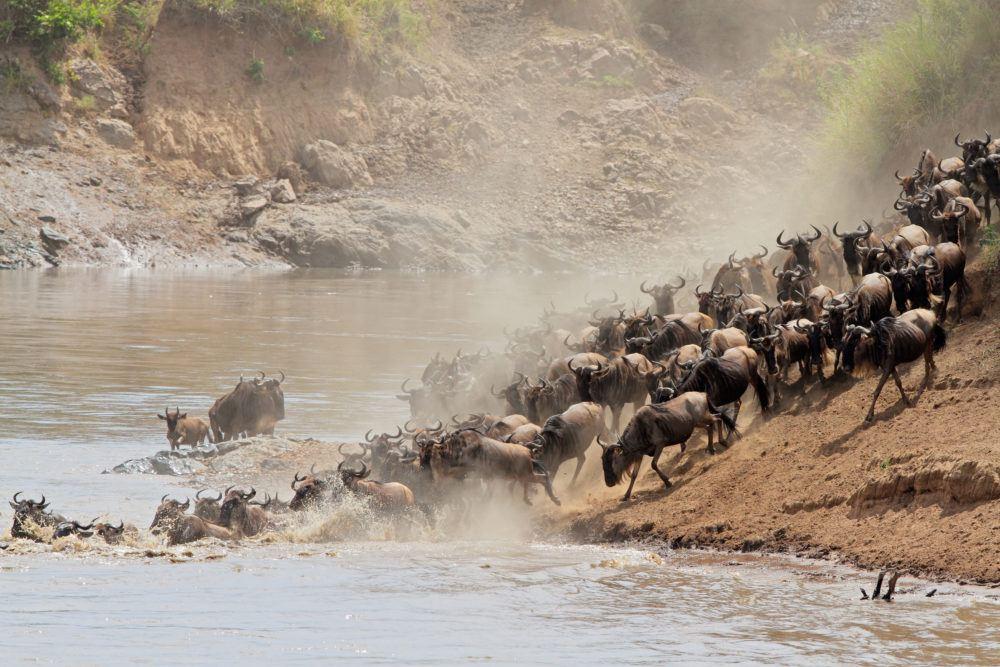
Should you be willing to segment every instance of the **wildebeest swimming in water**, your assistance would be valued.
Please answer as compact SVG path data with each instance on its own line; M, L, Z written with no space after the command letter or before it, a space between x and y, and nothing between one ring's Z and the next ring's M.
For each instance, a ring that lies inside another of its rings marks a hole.
M234 389L216 401L208 412L215 443L230 440L242 436L273 435L276 423L285 418L284 397L281 385L286 376L281 371L281 381L273 378L267 379L264 373L260 371L260 378L245 380L242 376Z

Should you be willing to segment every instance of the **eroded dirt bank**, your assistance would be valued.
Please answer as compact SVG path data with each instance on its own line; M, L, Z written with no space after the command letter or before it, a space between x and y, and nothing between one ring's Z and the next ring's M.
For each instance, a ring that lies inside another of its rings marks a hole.
M876 421L869 429L861 426L878 378L854 382L841 378L820 385L814 379L771 420L752 424L743 439L713 457L699 443L682 455L663 455L673 487L666 492L645 459L632 501L619 503L624 487L593 492L576 512L548 514L549 525L585 540L663 540L676 547L700 546L742 551L788 552L818 557L834 556L866 568L900 567L929 577L1000 584L1000 390L1000 349L996 344L997 314L994 308L949 330L949 345L937 356L938 372L913 408L905 408L890 382L876 406ZM924 370L918 363L902 375L908 392L918 389Z
M803 50L771 52L769 44L785 30L800 30L832 59L843 57L892 20L897 1L801 2L792 16L780 9L759 17L758 42L720 50L719 57L692 49L683 13L638 11L628 2L548 3L484 0L440 3L427 13L429 36L422 45L383 63L331 44L316 46L266 26L224 21L166 0L140 62L122 65L113 48L70 55L67 84L52 85L25 48L0 47L0 60L19 63L0 89L0 266L9 267L65 265L242 265L349 266L470 270L501 266L518 270L583 266L622 270L678 265L740 246L755 247L762 231L779 227L776 189L794 192L818 117L818 98L802 91L802 72L818 71L817 55ZM247 74L249 62L262 63L257 80Z

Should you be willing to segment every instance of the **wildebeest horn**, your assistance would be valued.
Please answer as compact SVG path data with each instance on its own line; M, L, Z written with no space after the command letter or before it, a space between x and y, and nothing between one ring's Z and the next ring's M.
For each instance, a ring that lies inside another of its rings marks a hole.
M984 130L985 136L986 134L986 139L984 143L988 145L992 142L992 138L990 133L989 132Z
M18 502L18 497L22 492L23 491L19 491L15 493L13 497L13 501L16 505L19 501Z
M415 420L411 419L404 423L403 428L405 432L410 433L415 432L416 428L409 425ZM493 388L491 384L491 393Z
M758 246L762 249L762 253L758 255L759 254L754 253L753 257L757 259L762 259L766 257L769 251L768 250L766 246L762 245Z
M782 238L784 231L783 229L776 238L777 245L783 248L788 248L792 244L789 242L783 242Z
M908 207L908 202L904 201L901 197L897 197L897 198L893 205L894 210L899 211L905 211Z
M705 293L701 291L701 289L702 285L700 284L695 287L695 288L694 292L696 296L701 296Z
M166 501L167 498L169 494L164 494L161 498L161 503Z
M200 500L201 498L201 494L208 490L203 488L196 492L196 500Z
M602 449L603 450L607 450L610 445L605 444L602 439L600 435L598 435L597 440L597 442Z
M651 290L647 290L645 287L645 281L644 279L640 285L640 291L647 294L651 294L652 292Z
M226 488L223 495L226 496L228 496L229 492L234 488L234 485L230 485L230 486Z
M414 393L417 390L408 390L407 391L406 386L409 380L409 378L405 378L401 386L401 390L403 393L410 394Z
M260 379L261 381L265 379L266 375L264 371L258 371L258 372L260 375Z
M961 148L962 146L959 139L961 133L957 133L954 138L954 142L956 146Z
M184 503L180 505L185 511L190 507L190 499L188 498L187 497Z
M815 241L819 239L822 235L822 232L814 225L810 225L813 229L815 232L815 236L812 238L807 239L810 241Z
M292 491L296 490L296 484L306 479L306 476L300 476L297 471L294 476L294 480L291 484ZM339 466L338 469L339 471Z
M252 485L250 491L250 492L246 494L242 494L243 500L248 501L253 498L254 498L256 494L256 490Z
M956 202L955 205L957 207L961 207L962 211L959 215L963 216L967 214L969 210L968 207L963 204L959 202Z
M316 465L314 462L310 467L310 473L311 475L315 475L316 473L316 469L315 471Z
M778 278L779 277L778 272L778 267L773 267L772 270L772 275L776 278Z
M902 179L899 175L899 169L895 170L894 175L897 180L902 181Z
M282 370L279 369L278 373L281 375L281 379L278 382L279 385L283 383L285 381L286 377Z
M365 433L364 438L366 442L372 442L375 438L375 437L372 433L373 429L370 429Z
M682 288L686 285L686 281L684 277L680 275L678 275L678 279L680 280L680 284L676 286L670 286L674 291L678 290Z
M404 434L402 428L397 425L397 434L388 436L391 439L395 439L400 437Z
M355 473L354 474L362 479L367 478L371 471L368 468L366 464L363 461L361 464L361 470Z
M837 229L839 222L840 221L836 221L833 226L832 231L835 236L839 238L844 238L848 235L844 234L840 234Z

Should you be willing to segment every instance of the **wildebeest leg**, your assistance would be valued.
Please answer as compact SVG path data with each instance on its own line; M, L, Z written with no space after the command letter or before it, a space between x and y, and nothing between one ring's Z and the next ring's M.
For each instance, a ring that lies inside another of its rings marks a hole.
M875 391L873 397L869 411L865 419L866 422L872 422L874 418L875 405L880 394L893 369L884 371Z
M631 474L631 480L625 495L622 500L623 502L629 500L632 492L633 487L638 475L639 470L641 466L642 459L640 458L636 463Z
M585 462L585 452L581 452L577 457L577 464L571 480L571 485L575 484Z
M530 500L528 490L529 492L529 482L527 481L522 482L523 488L523 499L526 504L530 506L532 504Z
M924 351L925 365L925 374L923 380L922 386L926 388L928 385L933 371L936 367L933 360L933 355L932 344L929 339Z
M957 292L956 297L957 301L956 312L956 321L960 323L962 320L962 313L966 294L964 278L957 283L956 288Z
M707 449L711 455L716 453L713 441L713 427L717 428L719 433L719 441L722 442L722 433L721 420L714 419L712 423L708 424L705 428L707 435L708 442Z
M891 371L896 385L902 397L903 403L909 407L912 407L913 404L906 394L902 384L901 379L895 367L893 367Z
M561 503L555 495L552 487L551 478L547 471L542 471L535 473L535 481L542 483L549 498L556 505L560 507Z
M612 422L612 426L615 433L620 433L620 423L621 413L623 409L624 405L620 405L616 406L611 406L612 413L613 417Z
M672 485L667 476L658 469L658 460L665 445L661 444L656 447L652 455L651 466L652 468L662 480L666 488L670 488Z

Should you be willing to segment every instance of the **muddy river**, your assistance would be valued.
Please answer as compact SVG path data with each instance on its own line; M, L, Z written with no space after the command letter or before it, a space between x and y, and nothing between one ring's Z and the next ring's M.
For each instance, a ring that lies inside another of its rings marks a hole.
M315 544L279 540L230 548L219 544L167 551L150 544L114 549L23 547L16 543L0 555L0 623L4 629L4 662L207 664L238 660L247 664L361 660L394 664L493 663L768 663L997 664L1000 660L1000 604L946 584L935 598L923 598L924 583L904 580L915 591L890 604L857 601L859 583L870 587L872 576L830 566L690 553L651 554L648 550L543 543L525 533L520 538L371 540ZM429 355L500 344L503 325L533 321L550 300L563 309L576 305L583 292L636 294L632 277L547 275L517 277L305 271L301 272L65 271L0 274L0 495L45 493L55 509L84 520L105 512L145 527L162 492L188 492L182 482L162 477L100 474L124 459L151 453L166 443L157 414L170 404L204 417L212 399L230 388L240 373L285 370L287 419L279 427L284 434L354 440L370 426L388 427L405 419L408 407L394 397L404 376L418 376ZM3 532L9 529L10 511L3 503Z

